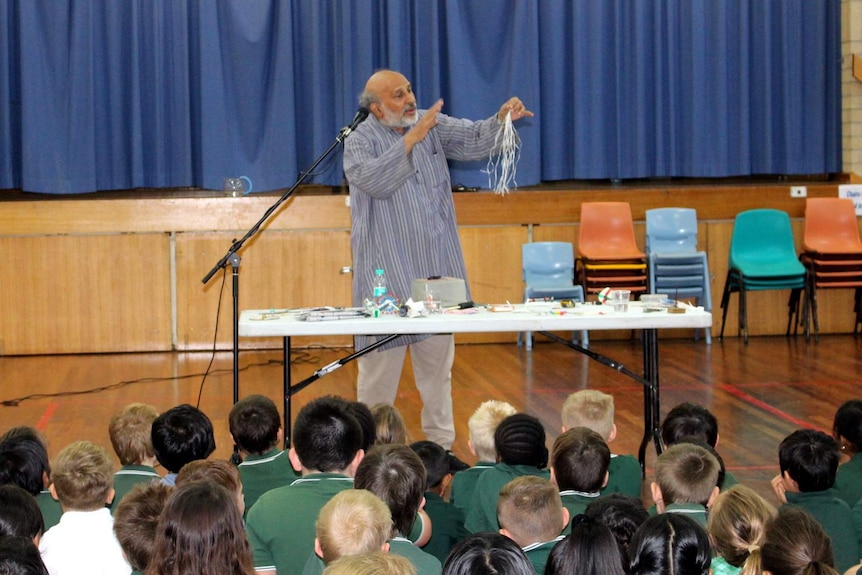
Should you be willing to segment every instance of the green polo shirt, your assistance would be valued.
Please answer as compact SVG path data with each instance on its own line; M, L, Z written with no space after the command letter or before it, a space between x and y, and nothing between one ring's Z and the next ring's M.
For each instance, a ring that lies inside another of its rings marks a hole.
M686 515L693 519L699 524L705 528L707 524L707 509L704 505L693 503L674 503L666 506L664 513L676 513Z
M161 480L160 476L152 466L136 465L125 465L113 475L113 483L115 494L110 506L111 512L114 512L122 499L136 484Z
M247 534L253 553L256 570L275 569L281 575L289 575L301 573L308 558L314 548L315 524L321 508L336 494L344 490L353 488L353 478L333 473L310 474L295 480L289 485L268 491L262 495L249 511L246 523Z
M390 553L407 558L416 568L416 575L441 575L442 571L442 564L437 558L421 549L407 539L399 536L390 540Z
M571 533L571 521L576 515L584 513L589 504L599 498L603 494L599 492L591 493L580 492L573 490L565 490L560 492L561 500L563 507L569 511L569 520L561 532L565 535Z
M434 556L443 563L454 545L469 535L464 525L464 516L462 511L455 506L443 500L438 494L426 491L425 496L426 503L424 509L430 518L432 527L432 535L427 544L422 547L423 551Z
M606 495L616 493L620 493L641 499L642 483L642 472L640 464L636 458L630 455L618 455L612 454L608 468L608 485L601 490L601 495Z
M451 484L449 502L459 508L466 515L469 506L472 499L472 495L479 477L483 473L487 470L494 467L496 463L490 462L480 462L468 469L455 473Z
M839 466L833 488L836 496L842 499L851 507L855 506L862 498L862 453L857 453L848 461Z
M532 544L522 548L532 565L536 575L544 575L545 571L545 567L549 556L553 548L557 543L566 537L561 535L553 540L546 542Z
M862 498L852 509L852 518L857 539L857 544L860 554L862 554Z
M536 467L527 465L510 465L503 463L498 463L492 468L484 471L477 481L465 520L465 527L472 533L487 531L499 531L500 527L497 518L497 502L500 490L509 482L518 477L528 475L537 476L550 480L550 472L546 469L540 469Z
M36 501L39 507L43 517L44 527L45 532L52 527L57 525L63 512L59 502L53 498L49 490L45 489L36 496Z
M250 509L262 494L276 488L285 486L290 484L301 476L292 468L287 452L275 448L261 455L248 455L243 462L237 466L241 477L246 506L246 517Z
M786 492L787 504L799 507L810 513L821 525L832 541L836 569L839 573L843 573L852 566L859 563L860 555L853 522L852 511L845 501L837 497L833 489L823 491L802 493Z

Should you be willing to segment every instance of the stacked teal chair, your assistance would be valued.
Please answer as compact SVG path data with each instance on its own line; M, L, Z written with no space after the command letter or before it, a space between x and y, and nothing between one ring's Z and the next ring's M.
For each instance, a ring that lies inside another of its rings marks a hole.
M712 311L709 267L706 252L697 250L697 217L696 210L689 208L660 208L646 210L646 247L649 280L648 284L652 293L666 294L673 299L693 299L707 311ZM707 344L711 343L710 329L705 329L705 339Z
M546 300L568 300L584 302L584 291L582 286L574 284L574 252L572 244L568 242L531 242L522 245L522 271L525 284L524 301ZM532 333L526 331L523 335L526 350L532 350ZM588 333L585 329L581 334L581 344L585 347L589 346ZM521 335L519 334L518 345L521 341Z
M722 340L730 297L733 292L739 293L738 319L740 333L748 344L747 311L747 291L790 290L787 332L789 336L791 324L798 319L801 293L806 288L806 270L797 257L789 216L786 212L773 209L755 209L742 212L736 216L730 244L728 271L721 302L723 311L720 338Z

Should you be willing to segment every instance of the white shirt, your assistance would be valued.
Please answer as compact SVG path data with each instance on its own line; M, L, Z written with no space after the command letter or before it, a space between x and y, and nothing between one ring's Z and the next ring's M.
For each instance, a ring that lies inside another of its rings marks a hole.
M49 529L42 537L39 544L41 555L50 575L129 575L132 571L130 566L123 557L122 551L113 531L113 519L108 508L91 511L65 511L57 525Z

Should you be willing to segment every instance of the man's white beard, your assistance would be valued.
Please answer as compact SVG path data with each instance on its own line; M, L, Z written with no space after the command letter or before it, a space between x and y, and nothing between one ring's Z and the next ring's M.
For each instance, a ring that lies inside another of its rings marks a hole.
M404 115L398 117L396 112L384 107L383 110L383 117L380 121L384 125L391 128L411 128L418 120L418 113L415 113L410 117Z

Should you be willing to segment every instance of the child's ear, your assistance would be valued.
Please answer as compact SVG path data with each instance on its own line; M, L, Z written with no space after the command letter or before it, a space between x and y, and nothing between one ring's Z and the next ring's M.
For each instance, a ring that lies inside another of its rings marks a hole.
M798 483L790 476L789 472L785 470L781 473L782 481L787 492L798 493L799 489Z
M712 492L705 506L708 508L711 508L715 500L721 491L717 485L716 487L714 487Z
M51 485L50 479L47 472L43 470L42 475L43 488L47 488Z
M607 440L607 443L609 443L615 439L617 435L618 430L616 424L613 424Z
M52 482L48 487L50 493L53 499L59 501L54 484Z
M606 471L604 479L601 487L604 488L606 487L609 481L609 472Z
M295 450L292 446L289 450L288 455L291 465L296 472L300 473L302 469L302 465L297 454Z
M314 543L314 551L317 556L322 559L323 558L323 554L319 538L315 536Z
M656 505L656 509L658 513L663 513L665 509L665 505L663 501L663 497L659 485L655 482L651 482L650 486L653 499Z
M283 431L283 427L279 427L277 434L277 445L282 445L283 443L284 432Z
M474 457L478 455L473 444L472 440L468 440L468 447L470 452Z
M111 488L108 493L106 499L105 504L110 505L111 504L115 496L115 489Z
M552 484L557 485L558 488L559 486L556 480L554 468L552 466L550 469L550 476L549 480Z
M349 466L347 471L349 476L352 477L355 475L356 470L364 457L365 453L364 449L359 449L356 453L353 460Z
M568 509L564 507L562 509L562 522L561 531L565 529L569 523L570 518L570 514Z

